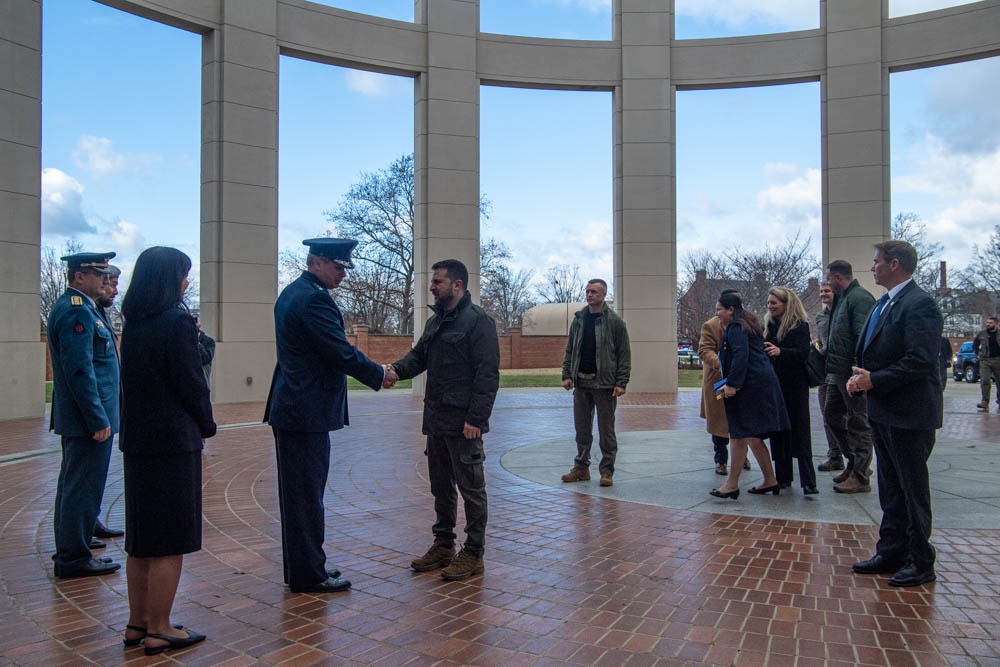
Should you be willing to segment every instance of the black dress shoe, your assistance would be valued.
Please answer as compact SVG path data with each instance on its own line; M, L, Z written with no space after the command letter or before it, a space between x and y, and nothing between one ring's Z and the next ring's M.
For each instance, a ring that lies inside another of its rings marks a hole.
M111 529L104 525L99 521L98 521L93 532L93 537L105 539L120 537L124 535L124 531L115 529Z
M338 569L333 569L331 570L327 570L327 575L328 573L329 578L336 579L340 578L342 572Z
M780 494L781 484L776 484L768 487L751 487L748 491L749 493L759 495L763 495L769 493L771 493L776 496Z
M816 486L804 486L803 489L803 495L811 495L818 494L819 492Z
M914 564L910 563L893 574L888 583L893 586L902 587L909 587L922 585L936 580L936 575L932 567L923 571Z
M333 578L331 577L320 583L302 588L291 588L292 592L299 593L329 593L345 591L351 588L351 582L345 579Z
M97 549L101 549L106 547L106 543L96 538L92 538L89 543L89 548L92 550Z
M790 488L791 486L791 482L779 482L779 487L782 489Z
M876 554L871 558L867 560L855 563L852 567L853 572L860 574L878 574L895 573L903 567L903 563L889 559L880 554Z
M84 564L70 568L65 568L55 565L55 575L59 578L75 578L93 576L98 576L112 573L120 569L121 565L118 563L108 563L92 558Z
M186 630L188 637L174 637L167 635L152 633L147 633L146 638L153 638L165 641L168 643L161 646L150 646L147 644L144 648L145 655L150 656L159 654L167 651L185 648L205 640L207 635L194 632L190 630Z

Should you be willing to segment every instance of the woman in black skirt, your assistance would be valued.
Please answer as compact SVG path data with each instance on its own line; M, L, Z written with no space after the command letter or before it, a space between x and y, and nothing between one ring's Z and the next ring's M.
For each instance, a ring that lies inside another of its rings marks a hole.
M200 364L196 323L182 302L192 261L186 254L170 247L152 247L139 254L122 308L125 323L121 339L121 378L123 401L119 444L124 462L127 579L130 614L123 641L128 647L144 642L147 656L185 647L206 639L204 635L170 624L170 614L182 569L183 555L200 549L202 532L201 461L202 439L216 434L207 383Z

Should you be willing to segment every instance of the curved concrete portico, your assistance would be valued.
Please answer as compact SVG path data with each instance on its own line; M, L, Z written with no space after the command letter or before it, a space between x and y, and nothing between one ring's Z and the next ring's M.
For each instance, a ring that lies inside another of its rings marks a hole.
M473 293L478 287L479 205L479 88L485 85L612 91L614 99L614 278L617 307L627 321L637 362L630 390L660 393L677 387L672 351L676 340L675 94L677 90L820 81L822 93L823 257L868 263L871 243L885 239L889 231L888 73L1000 54L1000 0L988 0L906 17L886 18L886 1L818 1L820 27L815 30L721 39L673 40L674 0L615 0L613 39L604 41L546 39L479 33L479 0L416 0L414 23L372 17L301 0L103 0L110 6L203 35L202 103L201 310L204 328L218 340L214 382L216 402L253 401L265 397L274 359L271 307L276 297L277 219L277 139L279 55L413 77L415 83L416 309L424 308L430 264L445 256L459 257L470 266ZM41 415L44 350L38 341L36 263L40 244L41 0L7 1L0 31L0 106L13 120L0 127L0 208L7 223L0 227L0 266L7 267L0 294L9 316L0 323L0 418Z

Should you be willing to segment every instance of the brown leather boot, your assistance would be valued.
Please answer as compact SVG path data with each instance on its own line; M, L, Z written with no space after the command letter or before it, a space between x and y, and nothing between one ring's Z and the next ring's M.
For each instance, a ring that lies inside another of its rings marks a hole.
M839 493L851 494L856 493L867 493L871 491L870 485L861 481L860 478L852 474L848 479L841 483L834 484L834 490Z
M564 482L569 482L590 481L591 477L588 469L581 468L573 466L575 467L568 473L562 476L561 479Z
M484 573L484 564L482 555L477 555L463 549L447 568L442 570L441 574L442 578L451 581L456 581L466 579L472 576Z
M835 485L841 483L845 482L853 473L853 469L845 469L839 474L835 476L832 480Z
M412 561L410 567L417 572L422 572L444 567L448 566L452 562L455 555L455 550L454 546L448 546L435 543L423 556Z

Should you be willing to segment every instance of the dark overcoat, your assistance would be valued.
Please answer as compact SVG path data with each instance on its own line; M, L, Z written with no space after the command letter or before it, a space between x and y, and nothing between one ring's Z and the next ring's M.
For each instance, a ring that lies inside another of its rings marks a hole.
M341 429L349 423L347 399L347 374L375 390L380 389L384 374L382 367L365 356L347 341L342 314L330 293L312 273L305 272L283 290L274 307L277 360L263 420L278 429L301 432L322 433Z
M738 322L732 322L726 327L721 352L723 377L729 386L740 390L734 396L724 400L731 438L766 437L773 433L789 429L790 425L776 375L768 358L763 349L763 339L755 335L749 337Z
M809 391L806 362L811 342L809 324L803 321L787 332L782 342L777 340L777 331L780 321L774 320L769 323L765 342L770 342L781 349L781 354L770 358L776 373L791 427L788 436L792 455L797 456L802 452L811 452L811 439Z
M123 395L122 426L119 448L126 454L148 456L197 451L203 449L203 439L215 435L216 430L207 382L202 370L198 348L198 330L192 316L184 309L177 307L141 320L126 320L122 333L121 352L122 391Z

